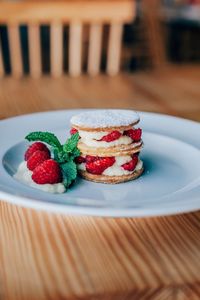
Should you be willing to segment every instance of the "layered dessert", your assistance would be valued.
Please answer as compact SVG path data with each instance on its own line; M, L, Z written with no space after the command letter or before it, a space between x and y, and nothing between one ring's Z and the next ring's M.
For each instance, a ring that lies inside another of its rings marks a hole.
M143 145L142 138L142 130L138 127L139 117L136 112L129 110L90 110L74 116L71 119L71 136L62 144L54 133L39 131L31 132L24 138L33 143L25 150L24 159L18 167L14 176L14 178L32 187L51 193L64 193L76 180L77 174L77 170L83 178L91 181L105 183L118 183L128 181L136 178L142 174L143 170L143 162L138 158Z
M137 125L140 119L137 113L131 110L107 110L87 111L72 117L71 120L71 134L79 133L78 149L82 152L80 156L76 158L77 167L81 176L88 180L105 183L118 183L128 181L136 178L142 174L143 170L143 162L139 159L139 154L142 148L143 144L141 137L142 131Z

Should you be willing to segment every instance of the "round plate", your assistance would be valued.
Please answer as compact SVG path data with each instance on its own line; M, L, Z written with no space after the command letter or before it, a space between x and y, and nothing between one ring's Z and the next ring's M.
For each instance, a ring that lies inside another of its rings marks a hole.
M0 146L0 198L14 204L39 209L70 214L121 217L136 217L153 216L174 214L198 210L200 207L200 124L187 120L159 114L139 112L141 120L139 125L143 130L143 134L144 148L141 153L141 158L144 162L145 171L141 177L136 180L115 185L94 183L79 178L76 183L65 194L52 194L41 191L25 185L19 182L12 177L23 158L24 152L28 144L24 139L28 132L37 130L54 132L64 142L69 132L70 121L71 116L84 110L66 110L26 115L5 120L0 122L0 134L2 138Z

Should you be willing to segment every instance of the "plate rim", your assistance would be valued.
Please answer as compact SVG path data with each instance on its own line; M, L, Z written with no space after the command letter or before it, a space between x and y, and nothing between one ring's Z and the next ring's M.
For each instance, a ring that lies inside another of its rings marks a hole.
M195 211L200 209L200 203L192 202L190 198L189 203L183 205L180 210L171 210L163 211L163 208L159 206L156 210L154 206L148 209L140 208L127 208L123 207L122 209L114 207L110 208L104 208L100 207L96 208L68 205L59 204L48 202L43 201L36 199L32 199L28 197L24 197L21 195L17 196L17 195L7 193L1 190L0 191L0 197L4 200L0 200L1 201L8 202L20 206L30 208L37 210L48 211L56 213L60 213L70 215L82 215L104 217L151 217L160 216L171 215L189 212ZM19 121L23 118L33 117L37 117L43 115L56 114L82 111L91 110L88 108L86 109L69 109L46 111L20 115L5 119L0 120L0 129L3 124L11 122ZM200 123L195 121L182 118L165 114L156 113L152 112L148 112L138 111L139 115L150 117L165 118L173 119L175 121L179 121L189 123L200 127ZM192 143L187 144L193 145L196 149L196 146ZM92 110L96 110L94 107ZM160 131L158 134L162 134ZM169 136L173 138L173 136L167 135Z

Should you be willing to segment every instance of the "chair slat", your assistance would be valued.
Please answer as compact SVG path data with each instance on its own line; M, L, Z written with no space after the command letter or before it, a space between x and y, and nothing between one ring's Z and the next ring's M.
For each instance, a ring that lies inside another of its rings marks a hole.
M1 47L2 49L1 44L1 40L0 43L0 77L1 79L4 75L4 70L3 61L2 51Z
M32 24L28 26L28 34L29 52L30 70L30 74L33 78L37 78L40 77L41 73L41 53L40 34L40 29L39 25L33 24Z
M17 25L8 25L8 35L10 51L11 69L11 73L12 73L14 77L21 77L23 72L22 63L21 48L20 41L19 26Z
M121 44L122 38L123 24L119 23L114 23L110 25L110 30L108 46L107 66L107 73L110 75L115 75L119 72L120 64L120 58Z
M51 32L50 37L50 55L51 71L51 75L54 77L58 77L62 75L63 69L63 28L61 23L52 23L50 28Z
M88 65L88 73L93 76L98 74L100 69L101 51L102 30L102 25L100 24L92 24L90 28L89 48Z
M69 74L72 76L77 76L81 74L81 62L82 54L81 56L82 48L82 27L81 23L71 23L70 26L69 46Z

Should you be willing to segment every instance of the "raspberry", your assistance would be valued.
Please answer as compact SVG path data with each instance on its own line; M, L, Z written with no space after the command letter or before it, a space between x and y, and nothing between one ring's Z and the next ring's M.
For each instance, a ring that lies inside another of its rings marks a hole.
M38 150L34 152L29 158L27 162L27 166L29 170L33 171L35 168L46 160L50 158L50 156L49 152L45 151L42 151Z
M85 157L81 156L79 156L75 158L75 162L78 164L84 163L86 161Z
M49 160L46 160L34 169L32 176L33 181L37 183L38 184L53 184L58 183L62 181L62 175L61 170L59 165L56 161L52 159L47 159Z
M104 136L99 140L97 141L100 141L111 142L116 140L120 138L122 134L118 131L116 130L114 131L113 131L110 133Z
M130 129L126 131L124 131L124 135L125 135L129 136L132 140L136 142L140 141L142 133L142 129L138 128L139 129Z
M26 151L24 157L25 161L27 161L28 160L30 156L32 156L33 153L38 150L47 152L49 155L50 157L50 152L46 145L44 143L38 142L36 142L31 145L29 147Z
M98 175L102 174L104 170L111 166L115 163L115 158L113 157L98 157L95 161L91 162L86 162L86 169L89 173L93 174Z
M135 168L137 164L138 160L138 156L133 156L132 160L127 163L126 163L120 166L125 170L130 171L133 171Z
M100 157L96 156L86 155L86 159L85 157L86 161L86 162L91 163L89 162L93 162L99 158Z
M78 130L74 128L71 128L70 133L72 135L78 132Z

